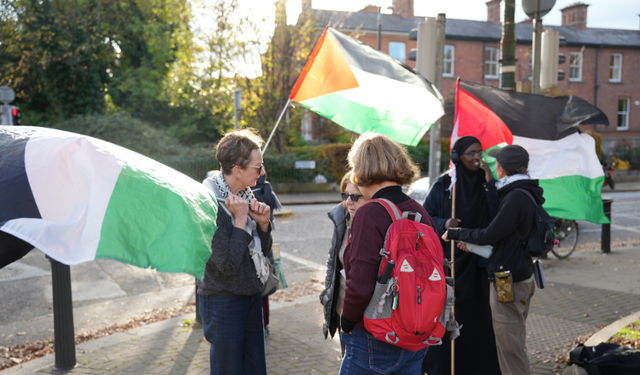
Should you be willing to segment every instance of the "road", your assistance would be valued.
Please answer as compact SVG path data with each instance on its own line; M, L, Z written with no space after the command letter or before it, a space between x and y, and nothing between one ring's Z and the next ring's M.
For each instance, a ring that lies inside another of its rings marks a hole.
M98 260L71 267L74 308L74 320L76 332L91 331L115 323L121 324L152 309L166 308L194 300L194 279L188 275L159 273L148 269L142 269L107 260ZM27 343L53 336L52 297L50 266L42 251L34 250L21 260L0 270L0 345L4 346ZM323 279L322 269L325 263L332 236L333 225L326 214L333 205L302 205L284 207L292 211L292 215L278 218L273 240L280 244L282 264L289 283L307 280L312 277ZM640 230L640 192L607 192L602 195L614 199L612 207L612 241L638 241ZM580 244L600 242L600 226L580 221Z

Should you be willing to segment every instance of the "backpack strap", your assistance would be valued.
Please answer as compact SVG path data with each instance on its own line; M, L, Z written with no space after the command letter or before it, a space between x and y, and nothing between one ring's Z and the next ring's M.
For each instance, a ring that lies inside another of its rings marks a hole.
M518 188L513 190L522 192L529 197L533 204L536 209L538 205L537 202L533 196L528 190ZM524 238L528 235L535 224L535 219L534 217L534 222L532 226L528 229L524 236L520 234L520 233L516 228L515 232L518 237L520 237L520 240L523 241L523 244L526 248L526 244L524 242ZM534 215L535 217L535 212Z
M391 217L393 222L394 222L403 218L403 214L395 204L389 200L384 198L380 198L376 199L372 199L368 202L366 203L372 202L376 202L382 205L387 211Z

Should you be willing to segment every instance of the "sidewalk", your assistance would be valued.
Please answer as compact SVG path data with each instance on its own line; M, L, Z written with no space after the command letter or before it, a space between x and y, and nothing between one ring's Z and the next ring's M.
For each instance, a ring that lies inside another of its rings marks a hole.
M601 327L640 310L640 247L614 249L607 256L596 251L577 253L567 260L548 259L544 261L548 287L543 290L536 290L527 326L527 341L533 375L560 372L564 364L554 362L554 358L562 349L571 345L578 336L594 334ZM53 371L54 354L2 371L1 375L28 374L209 374L208 357L209 344L204 340L201 328L183 328L183 319L194 319L191 314L77 345L77 366L69 372ZM340 364L339 340L324 340L322 333L322 308L316 295L298 298L295 302L272 303L270 333L267 339L267 363L270 374L337 374Z

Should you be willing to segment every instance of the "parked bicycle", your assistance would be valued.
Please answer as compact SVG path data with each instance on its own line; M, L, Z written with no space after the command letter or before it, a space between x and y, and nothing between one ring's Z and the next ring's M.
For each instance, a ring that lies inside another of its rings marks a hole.
M552 253L559 259L568 258L573 252L577 246L579 231L578 223L574 220L570 220L555 218L556 236L557 244L553 246Z

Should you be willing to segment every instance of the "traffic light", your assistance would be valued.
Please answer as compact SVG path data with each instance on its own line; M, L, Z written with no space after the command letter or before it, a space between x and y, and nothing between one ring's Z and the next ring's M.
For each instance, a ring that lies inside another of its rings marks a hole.
M20 125L20 111L18 107L12 106L10 111L12 120L12 125Z
M559 53L559 47L567 44L565 38L560 36L558 32L551 29L546 29L542 34L541 57L540 86L541 89L545 89L557 86L559 80L562 80L566 77L564 71L558 69L558 65L563 63L567 60L564 54Z
M413 48L409 51L408 56L408 60L412 61L416 61L417 55L417 48ZM409 40L412 41L417 41L418 37L417 38L418 33L418 29L416 27L414 30L413 28L409 34Z
M411 31L409 35L409 40L413 40L417 42L416 45L417 47L409 51L408 58L411 61L416 61L416 70L424 77L431 82L435 81L436 62L437 50L437 23L435 18L426 18L425 22L418 23L418 28Z

